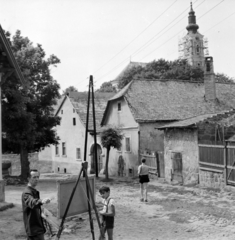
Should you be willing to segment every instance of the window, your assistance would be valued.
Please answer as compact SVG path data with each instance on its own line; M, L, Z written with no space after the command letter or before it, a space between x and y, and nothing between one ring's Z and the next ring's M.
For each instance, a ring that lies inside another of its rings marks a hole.
M81 149L80 148L76 148L76 159L79 159L80 161L81 157Z
M130 152L131 151L130 144L130 137L126 137L125 140L125 148L126 152Z
M62 142L62 155L65 156L66 156L66 143L64 142Z
M75 113L75 109L73 109L73 113Z
M76 125L76 118L73 118L73 125Z
M118 106L118 111L121 111L121 103L119 101Z
M58 156L59 154L59 147L57 143L55 146L55 155Z
M63 114L63 110L61 110L61 114Z

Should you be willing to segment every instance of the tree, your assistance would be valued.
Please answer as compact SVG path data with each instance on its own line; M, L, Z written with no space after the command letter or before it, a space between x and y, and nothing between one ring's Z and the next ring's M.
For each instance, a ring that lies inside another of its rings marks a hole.
M102 146L106 148L107 150L106 158L105 171L105 177L107 181L109 178L108 167L109 159L109 155L111 147L118 149L122 146L121 140L123 139L123 135L121 133L117 128L109 126L103 128L101 134L101 142Z
M195 68L189 65L186 60L182 60L168 61L163 59L159 59L159 60L148 63L145 67L137 66L139 67L133 67L129 69L120 77L119 81L118 88L122 88L126 85L131 81L137 79L147 79L151 80L158 79L174 79L191 81L195 81L202 82L204 73L202 72L204 71L199 68Z
M29 167L28 154L29 152L38 151L51 144L57 144L59 139L56 135L54 127L59 124L60 118L54 116L54 111L53 107L56 103L56 99L60 98L59 90L60 86L53 78L50 73L50 67L56 66L60 61L55 55L51 55L46 60L46 54L41 45L33 46L33 43L26 37L21 36L21 32L18 30L12 39L11 44L14 55L25 78L27 87L23 88L13 77L9 78L3 85L3 92L2 96L3 108L3 130L6 134L7 147L8 145L14 153L20 153L21 161L21 177L26 180Z
M77 88L74 87L74 86L70 86L64 90L62 95L65 95L70 92L78 92Z
M221 83L228 83L233 84L235 83L235 79L230 77L223 73L217 73L216 72L215 77L216 82Z
M112 82L104 82L100 87L100 88L95 91L100 92L112 92L116 93L117 91L115 87L110 83Z

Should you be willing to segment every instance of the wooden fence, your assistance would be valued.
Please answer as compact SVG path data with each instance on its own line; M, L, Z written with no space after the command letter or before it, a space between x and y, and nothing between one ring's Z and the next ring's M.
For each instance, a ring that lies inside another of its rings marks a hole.
M220 173L224 173L224 176L226 184L235 185L235 146L230 146L226 141L226 145L211 145L199 144L199 169L214 172Z
M150 166L150 168L149 173L154 175L158 176L157 158L157 156L155 155L144 154L140 154L142 160L144 157L146 160L146 165Z

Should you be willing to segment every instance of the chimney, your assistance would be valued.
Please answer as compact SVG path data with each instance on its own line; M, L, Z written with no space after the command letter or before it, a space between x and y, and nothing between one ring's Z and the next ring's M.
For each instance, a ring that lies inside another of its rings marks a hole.
M213 58L211 57L205 57L204 74L204 79L205 93L205 97L206 101L215 101L216 99L216 91L215 80L215 76L213 66Z

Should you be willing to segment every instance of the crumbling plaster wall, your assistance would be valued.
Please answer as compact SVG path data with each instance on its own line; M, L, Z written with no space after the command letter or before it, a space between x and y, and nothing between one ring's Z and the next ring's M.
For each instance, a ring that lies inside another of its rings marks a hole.
M165 177L166 181L171 182L171 172L173 167L172 162L172 152L182 152L182 169L184 184L194 183L198 183L198 178L199 166L198 161L199 157L198 146L198 134L196 129L168 129L165 133L164 142L164 146L165 146L164 150L165 168Z
M157 152L155 151L162 152L164 151L164 131L157 130L156 127L160 126L159 125L158 123L141 123L139 124L140 134L140 152L143 153L144 151Z

